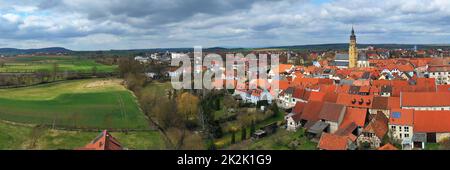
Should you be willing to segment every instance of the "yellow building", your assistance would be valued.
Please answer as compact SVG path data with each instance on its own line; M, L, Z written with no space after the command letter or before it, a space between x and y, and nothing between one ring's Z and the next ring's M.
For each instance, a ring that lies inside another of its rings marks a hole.
M348 68L353 68L357 66L358 54L357 46L356 42L356 38L353 27L352 28L350 39L349 50L349 63Z

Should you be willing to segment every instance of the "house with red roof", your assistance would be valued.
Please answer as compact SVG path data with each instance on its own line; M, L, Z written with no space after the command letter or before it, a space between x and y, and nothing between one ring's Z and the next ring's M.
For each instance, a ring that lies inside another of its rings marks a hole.
M339 126L342 122L343 121L346 110L346 108L344 105L333 103L325 102L319 114L319 119L324 122L328 124L329 124L329 126L327 130L327 132L333 133L337 131Z
M320 120L319 118L319 114L324 104L324 102L315 101L311 101L306 104L300 117L300 121L303 127L304 127L307 129L313 126L316 122Z
M440 142L450 137L450 111L429 111L416 110L414 113L414 118L413 127L414 131L413 140L414 143L413 148L424 148L425 143L433 143Z
M337 135L328 133L323 133L319 141L317 148L321 150L347 150L351 147L350 145L352 144L351 139L347 138L349 137L341 136Z
M364 96L358 95L344 94L342 93L338 95L337 101L336 103L344 105L349 107L362 108L368 109L372 108L373 101L373 97L375 96L370 95Z
M76 149L78 150L122 150L124 149L120 143L106 130L104 130L93 140L89 143L83 147L79 148Z
M373 101L372 108L369 109L369 113L373 114L374 115L378 113L379 112L381 112L387 116L385 117L389 117L390 108L389 107L389 97L374 96Z
M409 150L412 149L412 140L414 129L413 131L414 110L412 109L393 109L389 117L389 133L390 137L401 142L402 146L402 150L403 149Z
M354 133L357 135L359 135L363 127L365 127L367 115L367 109L363 109L357 108L347 107L346 110L346 112L342 121L340 125L339 124L339 129L343 129L347 127L351 124L354 123L355 125L355 129L352 130L358 130Z
M450 92L450 84L446 84L448 85L437 85L437 92Z
M450 110L450 97L449 99L450 93L448 92L402 92L400 95L400 104L402 109L426 110Z
M285 118L287 125L287 130L290 131L296 131L300 126L301 128L301 116L305 107L306 103L301 102L297 102L293 109L291 113L286 116Z
M357 142L358 146L363 146L366 144L370 145L371 148L376 148L380 147L382 140L387 133L388 131L388 124L389 120L388 119L382 112L378 112L372 119L369 123L363 130L360 136L358 137Z
M389 143L386 144L377 149L378 150L398 150L398 148L397 148L391 144Z

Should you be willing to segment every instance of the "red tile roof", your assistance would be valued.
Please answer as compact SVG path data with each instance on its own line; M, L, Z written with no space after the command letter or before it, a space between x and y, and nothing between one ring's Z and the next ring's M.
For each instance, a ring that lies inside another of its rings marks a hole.
M389 98L387 97L381 97L375 96L373 99L373 103L372 108L375 109L382 109L386 110L390 108L388 106L389 102Z
M382 112L378 112L375 116L364 129L363 131L368 132L374 133L379 139L382 139L384 137L388 130L388 124L389 120L388 119Z
M398 148L397 148L391 144L389 143L386 144L376 150L398 150Z
M361 109L357 108L347 107L346 113L343 119L343 120L339 126L339 128L342 128L347 126L352 123L355 123L357 126L364 127L367 113L367 109Z
M297 102L294 107L292 111L292 113L297 114L301 114L303 110L305 107L306 103L301 102Z
M341 113L344 114L345 106L340 104L325 102L319 114L319 118L325 120L334 122L338 122L340 117L341 117Z
M437 85L437 92L450 92L450 85Z
M336 103L338 96L338 94L334 92L329 92L325 94L323 101L326 102Z
M303 112L301 116L301 119L314 122L319 120L319 114L321 110L324 103L324 102L315 101L311 101L306 104L304 110L303 108Z
M340 93L342 94L339 94L337 99L337 103L342 104L348 106L362 108L372 108L373 100L373 95L364 96L360 95L356 95L346 94Z
M394 125L400 125L404 126L406 125L411 126L413 125L414 115L414 110L412 109L392 109L389 117L389 124Z
M105 130L92 141L84 147L80 148L77 149L79 150L123 150L123 149L120 143L110 134Z
M336 134L323 133L320 139L318 146L319 149L328 150L346 150L349 140L347 137L343 136L335 135Z
M388 108L391 109L396 109L400 108L400 97L389 97L388 100Z
M429 133L434 132L438 133L439 132L443 132L447 133L450 132L450 111L414 111L414 132L418 132Z
M318 92L312 91L309 97L308 101L323 101L325 94L324 92Z
M440 93L432 92L404 92L402 93L401 94L401 100L400 102L402 107L413 107L411 106L420 107L429 107L450 106L450 102L449 98L450 94L449 92L438 92Z

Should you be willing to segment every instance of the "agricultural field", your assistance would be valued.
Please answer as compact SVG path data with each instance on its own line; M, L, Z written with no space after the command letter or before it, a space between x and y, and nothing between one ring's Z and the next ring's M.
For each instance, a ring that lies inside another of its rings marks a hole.
M96 137L101 132L86 132L76 131L54 130L46 128L31 126L14 125L0 121L0 150L20 149L18 150L27 149L52 150L59 149L67 149L72 150L84 146ZM130 132L126 133L114 132L111 133L122 145L128 149L160 150L165 148L164 142L158 131L147 131L145 132Z
M8 89L0 89L0 119L7 121L67 128L96 128L103 129L107 128L118 129L149 129L149 125L144 115L141 111L133 94L121 85L122 80L118 79L90 79L86 80L74 80L20 88Z
M91 59L84 59L73 56L25 56L23 57L15 57L9 58L5 61L3 65L0 65L0 73L31 73L35 72L44 71L50 72L55 71L55 67L57 72L63 72L67 71L72 72L77 72L90 73L94 70L99 73L115 72L118 66L112 66L100 64Z

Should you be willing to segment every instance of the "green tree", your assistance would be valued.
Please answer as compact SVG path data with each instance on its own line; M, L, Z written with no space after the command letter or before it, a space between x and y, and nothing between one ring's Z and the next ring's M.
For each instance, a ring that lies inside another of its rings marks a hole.
M250 130L250 135L253 135L255 133L256 129L255 121L253 120L252 119Z
M247 139L247 132L245 127L242 127L241 138L242 142L243 141Z

